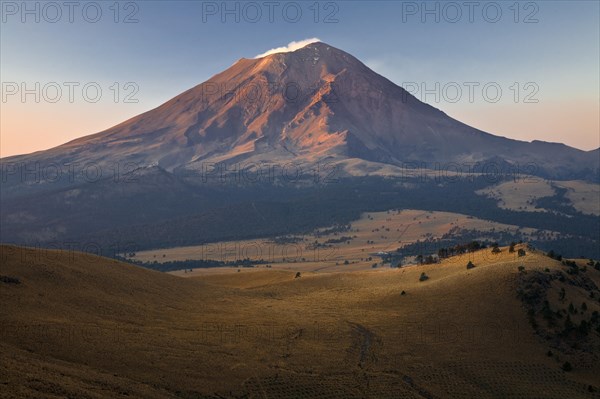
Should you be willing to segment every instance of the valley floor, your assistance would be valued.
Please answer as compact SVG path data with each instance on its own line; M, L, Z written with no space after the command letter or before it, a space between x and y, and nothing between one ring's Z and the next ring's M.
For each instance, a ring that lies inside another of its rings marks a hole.
M247 258L254 261L265 260L265 264L258 264L251 268L241 268L242 273L265 268L305 272L328 272L365 271L373 269L373 263L378 267L388 267L377 254L383 252L391 252L419 242L423 243L422 248L423 253L436 252L439 246L434 240L456 235L464 231L471 231L481 235L474 240L490 233L504 233L513 237L517 232L526 239L542 237L546 239L557 238L559 233L499 223L457 213L447 212L415 210L390 210L385 212L374 212L364 213L361 218L351 223L348 229L339 231L335 228L321 229L309 234L288 237L289 241L278 242L270 238L220 242L202 245L140 251L130 256L131 260L143 262L160 262L195 260L215 260L229 262ZM193 268L193 270L179 270L171 273L183 277L192 277L207 274L238 272L239 267L228 266L211 268Z

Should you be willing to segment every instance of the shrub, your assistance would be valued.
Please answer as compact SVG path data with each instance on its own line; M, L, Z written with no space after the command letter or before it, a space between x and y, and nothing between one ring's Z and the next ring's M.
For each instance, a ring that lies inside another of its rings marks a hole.
M526 268L522 265L520 265L519 267L518 265L518 270L519 272L523 272L525 269Z
M522 257L526 255L526 253L524 249L519 249L518 252L518 257Z
M403 290L401 293L402 296L406 295L406 292Z
M566 362L562 365L562 367L563 371L567 372L572 371L572 366L568 361Z
M552 357L553 356L553 352L549 350L546 354L548 357Z
M427 273L422 272L420 276L419 281L425 281L429 279L429 277L425 274Z
M554 323L554 313L551 308L548 301L546 301L548 300L544 301L543 306L541 312L542 312L542 316L547 320L549 325L553 325Z
M587 336L591 328L591 327L587 321L586 320L582 320L578 328L579 333L584 336Z
M509 247L509 253L513 253L515 251L515 247L516 243L515 242L511 242L510 246Z
M561 290L559 294L559 298L561 301L565 299L566 295L565 289L563 288L561 288Z
M470 261L469 261L466 267L467 269L471 269L475 267L475 265Z
M9 284L19 284L22 282L17 278L8 276L0 275L0 282L6 283Z
M493 247L491 252L494 254L500 253L501 251L497 245L496 245Z
M436 262L432 255L428 255L424 260L423 263L428 264L432 264L436 263Z
M572 275L577 275L579 273L579 269L576 267L572 268L567 269L567 274Z
M295 278L300 278L301 277L301 273L299 272L297 272L295 276Z
M565 335L569 333L569 331L573 329L574 327L574 325L569 315L567 315L564 325L564 329L563 332Z
M556 253L552 250L550 250L546 255L549 257L558 261L562 261L562 255Z

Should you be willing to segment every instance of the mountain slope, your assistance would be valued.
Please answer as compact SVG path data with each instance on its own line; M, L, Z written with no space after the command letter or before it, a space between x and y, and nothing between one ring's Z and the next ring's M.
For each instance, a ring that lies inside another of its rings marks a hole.
M400 87L371 70L353 56L324 43L313 43L293 52L273 54L259 59L241 59L228 69L160 106L100 133L80 138L50 150L22 156L6 158L2 162L81 163L111 164L131 162L137 166L159 165L167 170L201 170L206 163L264 162L279 165L291 161L308 163L354 159L400 165L404 162L420 162L431 168L437 163L507 162L524 173L561 178L594 178L600 162L597 152L585 152L563 145L540 142L527 143L495 136L470 127L421 102Z
M137 397L229 398L252 397L305 398L311 397L356 398L504 398L509 397L598 398L598 362L585 362L591 355L567 348L564 353L534 333L517 292L519 280L548 268L553 275L566 267L540 253L530 252L519 260L504 247L500 255L492 255L489 249L445 260L439 265L343 273L304 273L297 279L294 272L258 269L186 279L150 271L106 259L80 253L0 246L0 299L1 382L0 397L88 397L92 398ZM587 301L589 309L572 320L587 318L600 306L588 298L588 289L570 284L572 278L599 281L600 273L591 267L579 277L567 275L567 301ZM558 299L559 286L554 286L548 298L553 309L567 308ZM559 369L567 359L575 369L569 374ZM588 342L598 345L599 335L592 330ZM418 281L422 271L430 277L427 281ZM518 265L526 266L526 273L518 273ZM466 270L468 259L477 267ZM554 357L545 355L550 348Z

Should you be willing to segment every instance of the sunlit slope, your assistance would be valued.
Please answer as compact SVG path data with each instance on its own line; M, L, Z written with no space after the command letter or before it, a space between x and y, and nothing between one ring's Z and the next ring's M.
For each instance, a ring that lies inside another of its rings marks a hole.
M290 398L315 397L398 398L531 397L558 398L596 397L593 376L599 371L594 363L579 364L571 357L574 368L569 374L560 369L564 358L547 357L548 343L533 332L523 302L517 296L521 264L531 276L535 269L561 270L561 263L531 251L522 259L504 249L495 256L488 250L446 260L441 264L397 269L344 273L304 273L296 279L294 272L264 270L182 279L87 255L29 250L3 246L0 289L0 316L2 349L0 387L1 397L220 397ZM599 272L589 267L584 274L597 282ZM597 307L597 302L589 301L589 312ZM477 267L466 270L469 259ZM422 271L430 278L419 282Z

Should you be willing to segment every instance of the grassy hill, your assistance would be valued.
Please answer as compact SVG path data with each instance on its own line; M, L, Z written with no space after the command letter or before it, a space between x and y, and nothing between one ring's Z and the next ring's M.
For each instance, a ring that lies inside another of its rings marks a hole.
M585 338L560 327L566 316L550 325L545 307L557 313L574 301L579 313L570 315L574 324L593 319L592 312L600 310L600 271L585 265L586 260L576 260L577 269L529 249L523 258L503 247L498 255L488 249L444 260L442 264L341 273L304 272L298 279L293 271L261 269L229 273L212 273L193 278L181 278L90 255L68 252L0 246L2 262L0 268L0 348L0 397L163 398L504 398L600 398L598 348L600 337L594 324ZM563 371L565 361L572 365L572 371ZM469 260L476 266L467 270ZM419 281L423 272L429 279Z

